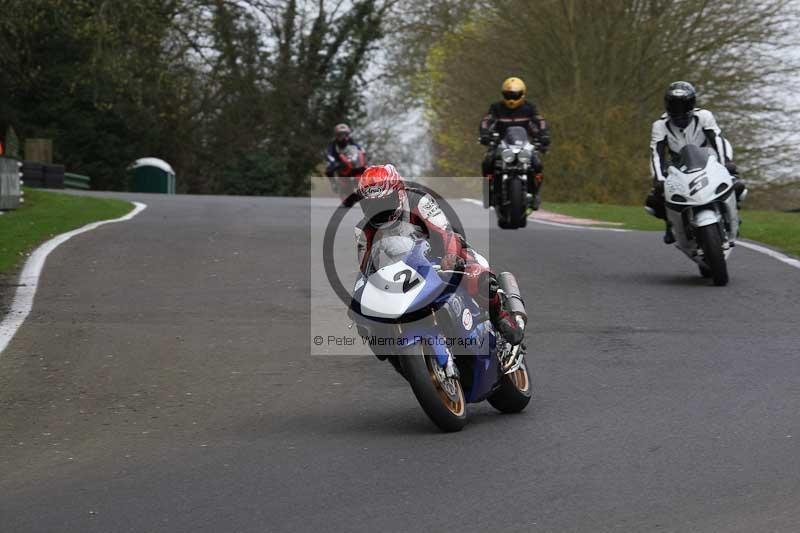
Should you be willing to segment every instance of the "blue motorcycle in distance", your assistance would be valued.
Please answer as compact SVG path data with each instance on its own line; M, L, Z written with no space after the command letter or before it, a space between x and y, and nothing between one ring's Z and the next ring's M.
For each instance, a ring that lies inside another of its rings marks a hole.
M442 271L437 261L429 258L430 246L423 237L399 234L375 239L365 271L356 282L350 312L359 333L379 359L388 360L408 382L425 413L443 431L460 431L466 423L466 404L486 400L500 411L510 413L523 411L531 399L531 383L522 346L511 347L494 331L488 313L459 285L462 275L460 271ZM499 294L513 306L512 299L519 298L519 292L512 274L504 273L498 276Z

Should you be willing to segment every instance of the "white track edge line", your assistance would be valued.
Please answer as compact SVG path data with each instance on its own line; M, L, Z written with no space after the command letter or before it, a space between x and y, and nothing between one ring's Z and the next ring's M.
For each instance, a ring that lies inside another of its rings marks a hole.
M592 226L577 225L540 220L532 216L527 217L529 221L545 225L569 229L583 230L606 231L624 233L632 231L627 229ZM462 198L462 200L482 207L483 203L478 200L470 198Z
M103 225L131 220L148 206L139 202L132 202L134 207L130 212L119 218L94 222L68 232L59 235L47 241L34 250L26 262L19 277L18 284L12 303L7 315L0 323L0 354L2 354L26 319L32 309L40 275L48 255L60 245L77 235L93 230Z
M791 257L782 253L761 245L748 241L738 240L736 244L768 256L800 270L800 260ZM614 228L610 228L586 226L579 226L540 220L530 217L529 220L541 224L572 229L594 230L618 232L629 232L633 230ZM477 205L483 206L481 201L469 198L462 198L462 200Z
M736 240L736 246L741 246L758 252L773 258L795 268L800 269L800 260L791 257L782 253L761 245L748 241Z

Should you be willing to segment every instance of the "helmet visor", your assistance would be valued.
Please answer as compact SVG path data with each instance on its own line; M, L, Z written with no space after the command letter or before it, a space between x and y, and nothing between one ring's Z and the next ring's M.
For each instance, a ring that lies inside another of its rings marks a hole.
M522 98L524 94L523 91L503 91L502 94L504 99L512 101L514 101L518 100Z
M670 117L676 117L689 114L694 109L694 102L688 98L671 98L667 100L666 108L667 112Z
M397 191L393 191L387 196L379 198L365 198L360 201L361 207L368 222L373 225L379 225L388 222L393 216L399 205L399 195Z

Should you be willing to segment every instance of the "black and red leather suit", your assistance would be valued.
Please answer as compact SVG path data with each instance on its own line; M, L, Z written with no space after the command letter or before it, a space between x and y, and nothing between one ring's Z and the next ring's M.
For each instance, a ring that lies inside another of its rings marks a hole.
M508 128L514 126L520 126L526 129L531 140L539 145L540 149L543 153L548 150L551 142L549 131L546 121L539 113L534 103L527 101L515 108L511 108L505 105L503 101L492 103L487 113L481 121L479 129L481 144L490 145L493 141L493 133L499 134L499 139L503 138ZM494 172L495 146L490 146L482 165L483 176L489 176ZM531 163L535 174L541 174L543 170L541 162L538 158Z

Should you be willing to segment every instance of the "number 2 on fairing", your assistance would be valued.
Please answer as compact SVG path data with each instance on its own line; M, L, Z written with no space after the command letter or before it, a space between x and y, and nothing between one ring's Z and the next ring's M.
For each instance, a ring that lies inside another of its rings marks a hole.
M411 269L406 269L396 273L394 277L394 281L400 281L402 275L403 285L402 289L403 293L406 293L415 286L420 283L420 278L412 278L413 275Z

